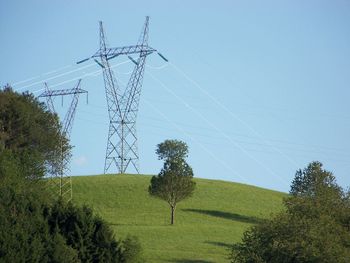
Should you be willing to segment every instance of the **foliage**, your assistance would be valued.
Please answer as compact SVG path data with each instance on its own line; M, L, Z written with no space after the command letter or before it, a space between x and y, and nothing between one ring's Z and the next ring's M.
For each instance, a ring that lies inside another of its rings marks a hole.
M48 217L49 228L51 233L57 233L61 235L65 238L67 245L73 248L77 251L79 260L82 262L120 262L121 253L119 245L115 240L113 232L107 224L101 218L94 216L92 211L88 206L79 207L75 206L71 203L67 204L60 200L54 204Z
M144 260L142 256L142 247L138 237L129 235L122 241L122 258L121 262L126 263L144 263Z
M0 262L122 262L126 263L130 261L122 261L123 254L118 242L116 242L113 232L106 222L93 214L91 209L86 206L78 207L70 203L66 204L60 200L50 205L45 196L45 185L38 182L34 183L25 178L16 175L16 166L10 162L11 155L4 151L0 156L0 176L1 180L0 189ZM132 250L127 253L131 257Z
M3 149L0 155L0 258L0 262L76 262L76 252L68 246L66 244L62 236L58 235L51 235L45 217L47 210L47 204L45 194L45 185L39 182L31 182L20 174L21 170L12 153Z
M292 183L291 190L291 196L284 200L286 211L279 214L270 220L256 226L245 232L241 243L234 245L231 255L231 262L302 262L319 263L326 262L330 263L335 262L339 263L344 262L349 262L350 258L350 207L347 197L336 183L333 174L322 169L322 164L318 162L314 162L302 171L297 171L295 178Z
M54 167L59 160L57 154L62 141L65 145L65 154L69 154L69 148L68 141L60 137L60 126L56 115L46 111L45 107L29 94L18 94L13 92L7 87L4 91L0 91L0 244L0 262L65 262L69 263L78 262L129 262L123 260L122 248L115 239L113 232L104 220L94 215L91 209L86 206L78 207L60 200L54 202L49 196L43 177L49 165ZM127 257L132 258L133 249L129 249Z
M157 145L156 153L158 156L159 160L164 160L169 161L167 160L185 159L188 155L188 148L185 142L180 141L176 140L165 140L164 142Z
M163 168L158 176L152 177L150 186L149 190L151 194L164 200L167 201L170 206L176 206L177 203L191 196L194 190L195 184L192 180L193 174L191 167L183 160L175 162L166 161Z
M8 86L0 91L0 150L6 149L16 153L16 158L20 160L22 169L21 176L33 178L40 178L47 172L55 172L48 169L56 170L58 161L61 155L60 147L62 142L63 153L67 159L70 155L70 148L67 139L61 136L60 131L60 123L57 115L52 113L47 110L44 104L39 102L32 94L26 93L20 94L15 92Z
M292 183L290 193L290 195L304 197L302 196L308 197L317 196L315 195L322 196L325 190L339 193L341 190L337 184L334 175L330 172L322 169L322 163L316 161L311 163L303 170L298 170Z
M189 197L193 194L195 187L195 183L192 179L193 177L193 170L187 163L184 158L187 157L188 149L187 145L183 142L174 140L168 140L158 145L156 152L160 159L165 159L164 165L158 176L153 176L149 188L149 192L151 195L164 200L168 203L171 209L171 224L174 224L174 215L177 203Z
M8 87L0 92L0 226L0 262L76 262L77 258L76 252L66 244L64 238L57 234L51 236L45 216L50 199L43 180L38 180L45 174L47 164L54 160L54 154L59 138L59 128L57 116L45 111L43 104L40 104L31 94L17 94Z

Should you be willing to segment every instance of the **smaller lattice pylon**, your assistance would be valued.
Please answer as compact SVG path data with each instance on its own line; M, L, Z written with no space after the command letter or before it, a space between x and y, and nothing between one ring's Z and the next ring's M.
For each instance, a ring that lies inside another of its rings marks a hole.
M79 97L79 95L83 93L88 94L87 90L80 89L81 79L80 79L75 87L71 89L50 90L46 82L45 85L45 91L37 97L42 98L46 98L47 107L51 112L56 113L53 101L53 97L61 96L63 100L63 96L72 95L72 100L69 108L61 124L61 128L60 132L63 140L69 140L75 115ZM55 195L59 196L65 200L70 201L72 198L72 185L71 178L69 174L69 162L70 156L65 156L63 147L64 143L62 140L59 149L59 157L57 161L57 165L52 171L49 179L49 183Z

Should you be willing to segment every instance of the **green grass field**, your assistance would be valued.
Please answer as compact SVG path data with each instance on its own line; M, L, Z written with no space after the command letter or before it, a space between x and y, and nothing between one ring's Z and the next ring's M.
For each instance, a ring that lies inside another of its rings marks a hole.
M193 197L178 204L174 226L170 226L170 210L166 202L148 196L148 188L151 176L137 175L99 175L96 176L73 177L73 201L79 204L88 204L114 228L117 238L122 238L129 234L138 236L142 244L146 261L150 263L165 262L203 263L216 262L227 262L228 249L231 244L240 240L245 229L276 212L282 209L282 199L286 194L252 186L215 180L195 179L197 187Z

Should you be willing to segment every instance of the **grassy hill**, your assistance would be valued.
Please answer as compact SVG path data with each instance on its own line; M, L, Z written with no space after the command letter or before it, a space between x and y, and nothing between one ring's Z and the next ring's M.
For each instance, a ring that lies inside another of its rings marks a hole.
M143 246L146 260L151 263L164 262L184 262L192 263L227 262L228 249L231 244L240 240L245 229L260 220L269 217L271 213L277 212L282 208L281 201L285 194L278 192L241 184L215 180L195 179L197 187L193 197L179 204L176 211L175 226L169 225L170 217L170 210L166 202L148 196L148 188L151 176L137 175L99 175L96 176L73 177L73 199L75 203L91 205L97 213L101 215L114 229L118 238L123 237L129 234L138 236Z

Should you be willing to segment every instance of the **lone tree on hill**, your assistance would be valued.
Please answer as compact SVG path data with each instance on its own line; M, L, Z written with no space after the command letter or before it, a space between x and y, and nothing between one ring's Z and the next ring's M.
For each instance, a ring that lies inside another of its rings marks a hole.
M192 180L193 176L193 170L184 159L188 156L188 148L185 142L174 140L167 140L162 143L158 144L156 152L160 160L164 160L164 164L162 169L158 175L152 177L150 186L149 187L149 193L151 195L164 200L170 205L171 211L171 225L174 224L175 211L177 203L189 197L193 194L195 187L195 182Z

